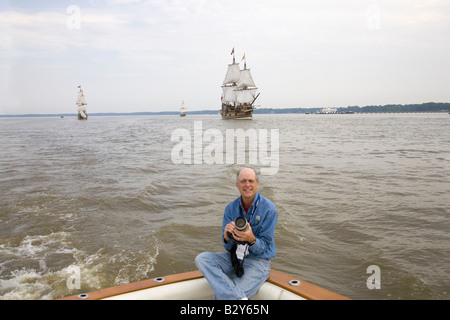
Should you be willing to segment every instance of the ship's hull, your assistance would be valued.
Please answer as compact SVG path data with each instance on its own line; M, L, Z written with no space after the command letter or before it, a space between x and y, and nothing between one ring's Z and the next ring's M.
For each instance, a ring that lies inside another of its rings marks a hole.
M228 106L224 104L222 104L222 109L220 113L221 113L222 119L226 120L230 119L245 120L252 120L253 107L250 105L244 104L246 105L241 105L236 107L232 106Z
M87 113L85 113L81 111L79 112L78 113L78 120L87 120L88 118L88 117Z

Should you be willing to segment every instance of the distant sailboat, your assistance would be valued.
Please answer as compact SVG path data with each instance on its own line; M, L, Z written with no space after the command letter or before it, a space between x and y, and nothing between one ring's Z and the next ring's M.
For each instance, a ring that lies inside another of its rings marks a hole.
M245 53L242 59L244 62L244 69L240 70L240 64L235 62L234 47L231 53L233 56L233 63L228 65L228 68L222 87L223 92L222 97L222 108L220 112L222 116L222 119L252 119L252 113L254 109L253 105L260 93L256 94L257 89L254 82L249 69L248 70L246 64Z
M183 101L180 108L180 116L182 117L186 116L186 107L184 101Z
M87 120L88 118L88 116L86 110L86 106L87 104L86 99L80 84L80 86L77 87L81 90L78 93L78 97L76 103L78 111L78 119L81 120Z

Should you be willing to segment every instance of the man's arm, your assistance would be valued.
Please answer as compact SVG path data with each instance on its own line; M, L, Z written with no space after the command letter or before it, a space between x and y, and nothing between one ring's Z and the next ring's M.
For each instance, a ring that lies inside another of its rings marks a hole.
M235 241L234 240L229 238L227 232L233 233L234 231L234 223L230 210L230 205L228 205L225 209L222 227L222 236L224 247L229 252L235 243Z
M277 213L275 209L269 209L265 215L263 220L261 220L260 225L261 225L259 231L255 236L256 240L254 244L248 248L249 250L256 255L260 255L264 253L271 245L274 241L274 233L277 222Z

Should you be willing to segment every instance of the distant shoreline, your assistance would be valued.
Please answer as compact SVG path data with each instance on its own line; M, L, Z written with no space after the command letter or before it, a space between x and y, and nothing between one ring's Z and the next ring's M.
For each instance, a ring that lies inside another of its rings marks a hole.
M358 107L360 106L349 106L345 108L336 108L338 113L433 113L450 112L450 103L440 103L431 102L420 104L396 105L372 106ZM300 114L321 112L322 107L316 108L259 108L254 111L254 114ZM160 112L141 112L119 113L89 113L89 116L136 116L159 115L179 115L179 111L162 111ZM26 114L4 115L0 115L0 117L6 118L13 117L69 117L76 116L76 113L61 113L57 114ZM186 113L191 115L218 114L220 110L215 110L190 111Z

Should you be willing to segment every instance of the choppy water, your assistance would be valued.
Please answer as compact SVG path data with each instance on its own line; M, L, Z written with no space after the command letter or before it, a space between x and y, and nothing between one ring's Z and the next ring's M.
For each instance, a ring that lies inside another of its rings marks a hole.
M277 256L273 261L272 267L355 299L448 299L450 291L450 204L450 114L356 114L352 115L255 115L254 121L223 121L217 116L91 117L85 122L70 118L22 118L0 119L0 299L51 299L173 273L195 270L194 258L202 250L223 250L220 241L222 213L226 204L239 195L233 182L239 164L173 164L172 151L176 143L170 139L175 129L184 128L193 133L195 124L202 123L202 130L217 129L225 135L226 129L279 129L279 168L275 175L261 176L260 193L274 202L278 208L279 222L276 231ZM380 289L369 289L367 268L373 265L380 267ZM78 274L80 289L71 289L67 279Z

